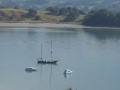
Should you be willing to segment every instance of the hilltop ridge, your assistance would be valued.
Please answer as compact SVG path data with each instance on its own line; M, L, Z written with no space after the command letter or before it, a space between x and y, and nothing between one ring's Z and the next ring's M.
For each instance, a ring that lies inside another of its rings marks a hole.
M32 8L36 10L43 10L48 7L50 6L65 7L69 6L76 7L87 12L94 9L99 9L103 8L110 9L113 11L116 10L116 12L120 12L120 6L119 8L120 1L116 0L0 0L0 8L6 7L11 8L15 7L13 8L27 9Z

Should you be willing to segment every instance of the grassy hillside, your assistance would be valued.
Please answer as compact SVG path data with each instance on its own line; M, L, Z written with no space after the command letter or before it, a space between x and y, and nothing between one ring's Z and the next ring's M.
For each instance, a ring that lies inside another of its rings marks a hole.
M0 9L0 22L40 22L53 23L57 23L61 22L61 19L62 21L65 17L66 16L61 16L49 15L49 12L47 11L37 11L37 16L41 17L40 18L40 19L36 21L34 18L23 18L22 16L28 13L28 11L27 10L23 10L15 9L8 8L6 9ZM71 22L66 22L69 23L79 23L83 20L84 16L85 15L80 15L79 18L78 18L75 20Z
M0 9L0 21L21 21L21 15L23 15L27 13L27 11L23 10L19 10L8 8L4 9Z

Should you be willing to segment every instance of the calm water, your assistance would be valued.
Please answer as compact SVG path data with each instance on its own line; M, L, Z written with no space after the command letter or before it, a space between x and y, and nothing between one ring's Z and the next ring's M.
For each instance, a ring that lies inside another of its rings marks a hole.
M120 90L120 31L118 30L104 30L82 29L78 30L70 29L54 29L32 28L0 28L0 89L3 90L65 90L70 87L74 89L73 90L77 89L78 90ZM49 59L51 58L50 53L50 43L51 39L53 42L53 49L54 59L59 59L59 62L55 65L41 64L37 64L37 59L41 57L41 42L43 45L43 58L45 59ZM30 66L35 67L40 71L34 72L27 72L26 73L25 68ZM64 76L63 71L67 68L73 71L74 72L70 75Z

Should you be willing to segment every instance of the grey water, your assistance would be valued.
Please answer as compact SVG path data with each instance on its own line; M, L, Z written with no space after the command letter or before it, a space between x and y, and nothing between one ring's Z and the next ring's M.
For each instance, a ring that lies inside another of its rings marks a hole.
M55 29L49 28L51 29L45 28L0 28L0 89L3 90L65 90L69 88L71 88L74 90L120 90L120 30L98 29L59 29L53 28ZM43 46L42 48L43 50L43 59L51 59L50 50L51 47L50 44L51 39L53 43L53 58L59 60L57 64L52 64L54 65L48 64L37 64L38 57L39 58L41 58L41 42ZM34 72L26 72L25 69L27 67L34 67L38 69L38 71ZM64 75L63 73L66 68L67 68L73 71L73 73L69 75Z

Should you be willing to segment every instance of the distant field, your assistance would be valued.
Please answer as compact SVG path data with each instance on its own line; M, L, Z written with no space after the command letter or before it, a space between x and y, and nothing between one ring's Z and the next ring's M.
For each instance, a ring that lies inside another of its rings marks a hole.
M21 16L29 12L27 10L15 9L10 8L6 8L4 9L0 9L0 22L41 22L54 23L58 23L62 21L60 20L62 20L66 17L64 16L59 16L51 15L47 14L50 12L46 11L37 11L37 16L40 16L40 20L37 20L37 21L33 18L21 18ZM84 15L80 15L79 18L78 18L75 20L71 22L66 22L69 23L79 23L84 19Z

